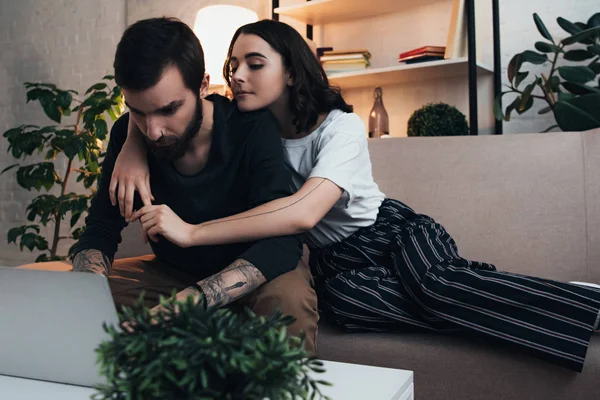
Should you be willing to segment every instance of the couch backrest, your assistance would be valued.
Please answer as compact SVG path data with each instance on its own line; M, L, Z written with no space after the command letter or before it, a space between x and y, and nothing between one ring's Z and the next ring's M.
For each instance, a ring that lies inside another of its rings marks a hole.
M442 223L455 238L462 256L476 260L492 262L503 270L561 280L580 280L600 282L600 130L581 133L524 134L495 136L373 139L369 144L375 179L387 196L403 201L419 212L430 215ZM149 253L149 247L141 244L138 223L125 229L117 257L125 257Z
M410 138L378 139L370 140L369 144L375 179L387 196L403 201L419 212L432 216L446 227L456 240L462 256L476 260L495 263L502 270L562 280L582 280L600 282L600 130L581 133L526 134L470 137Z

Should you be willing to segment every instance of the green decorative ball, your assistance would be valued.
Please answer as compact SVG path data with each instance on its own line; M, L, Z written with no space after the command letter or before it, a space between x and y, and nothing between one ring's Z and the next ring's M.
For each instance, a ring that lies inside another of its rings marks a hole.
M465 115L453 106L443 103L432 103L424 106L413 113L408 122L408 137L421 136L457 136L469 134L469 127Z

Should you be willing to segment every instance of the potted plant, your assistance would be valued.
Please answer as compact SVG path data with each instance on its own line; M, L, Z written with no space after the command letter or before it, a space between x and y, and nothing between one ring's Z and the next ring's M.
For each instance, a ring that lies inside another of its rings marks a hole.
M17 183L26 190L47 191L33 199L27 207L27 219L33 223L9 229L8 243L19 243L20 249L37 250L41 252L35 261L65 260L70 254L58 254L59 241L67 239L78 240L85 227L76 227L77 222L87 210L95 189L95 185L101 173L101 163L104 156L103 143L108 133L107 114L114 122L123 111L125 103L119 86L110 87L113 76L105 76L102 82L96 83L87 90L82 100L72 97L78 93L73 90L63 90L50 83L24 83L27 90L27 102L39 101L46 115L59 125L64 117L74 116L74 120L62 126L57 125L39 126L26 124L8 130L3 135L9 142L8 152L16 159L22 159L43 154L43 161L24 165L19 163L8 166L1 173L16 169ZM76 181L83 183L84 193L67 192L67 186L73 173L77 175ZM61 222L67 218L70 224L70 233L66 235L61 234ZM42 235L41 226L53 228L49 239ZM66 160L66 168L62 168L63 163L56 160Z
M205 309L202 301L196 303L190 296L185 302L161 299L161 311L153 313L140 301L132 308L124 308L119 318L130 327L123 329L104 325L111 339L102 343L97 350L101 373L106 377L108 383L97 388L96 400L114 400L203 399L234 400L323 398L318 386L329 383L314 380L308 372L323 372L322 363L307 356L302 339L288 335L286 328L294 319L276 312L267 317L258 316L247 309L240 313L228 308Z
M409 119L407 133L409 137L418 136L456 136L469 134L469 127L465 115L453 106L443 103L431 103L422 107L414 112Z
M548 104L538 114L554 113L556 124L549 127L546 131L559 127L564 131L581 131L600 127L600 80L596 80L600 70L600 13L595 13L586 23L580 22L573 23L561 17L557 18L558 25L571 36L559 41L552 37L539 16L534 13L533 18L539 32L545 40L536 42L534 48L538 51L527 50L512 57L509 63L507 71L509 83L508 90L499 95L495 102L495 115L497 119L509 121L512 110L522 115L533 106L535 100L540 100ZM531 71L521 70L527 63L538 65L549 65L548 72L533 76L533 80L528 80ZM502 112L501 98L508 93L517 95Z

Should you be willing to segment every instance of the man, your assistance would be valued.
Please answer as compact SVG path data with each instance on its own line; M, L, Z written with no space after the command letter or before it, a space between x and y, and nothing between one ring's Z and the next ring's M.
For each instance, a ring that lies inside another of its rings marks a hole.
M179 247L162 237L151 245L155 255L113 261L120 233L126 224L117 207L112 205L109 195L109 183L116 158L126 138L128 119L132 119L144 134L150 149L148 160L155 204L162 205L164 212L177 214L186 224L196 224L242 212L279 197L289 196L291 176L284 164L276 122L268 112L240 113L233 103L218 95L207 96L209 80L204 73L204 57L200 43L188 26L175 19L157 18L137 22L126 30L117 48L114 65L116 82L122 88L130 113L120 118L113 127L104 162L102 178L86 219L86 229L75 248L72 270L107 274L116 305L129 305L145 290L145 302L149 307L157 305L160 295L169 295L176 288L178 299L204 294L207 307L216 307L234 303L251 307L257 314L267 314L278 308L298 319L290 328L292 334L305 333L307 350L314 352L318 316L311 275L306 264L301 262L302 244L298 236L278 237L255 242L219 246Z

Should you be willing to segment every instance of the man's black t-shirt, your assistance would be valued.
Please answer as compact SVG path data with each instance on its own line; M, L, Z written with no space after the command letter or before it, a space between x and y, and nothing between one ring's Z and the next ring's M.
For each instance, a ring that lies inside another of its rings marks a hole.
M157 160L148 152L151 187L155 200L153 204L166 204L181 218L188 223L196 224L242 212L275 199L291 195L290 183L291 175L284 163L276 119L267 111L240 113L234 103L221 96L212 95L206 98L214 103L212 142L207 163L199 173L193 176L184 176L177 171L170 162ZM302 245L300 236L286 236L266 239L249 243L181 248L161 237L157 243L150 242L154 253L160 260L182 269L200 279L218 272L240 257L251 263L269 280L294 269L302 254ZM103 172L98 191L92 202L86 222L86 229L75 248L75 252L87 249L97 249L112 259L117 249L119 236L126 223L120 215L118 206L113 207L110 201L108 189L115 161L127 136L128 114L120 118L113 126L103 166ZM138 197L136 207L141 206Z

